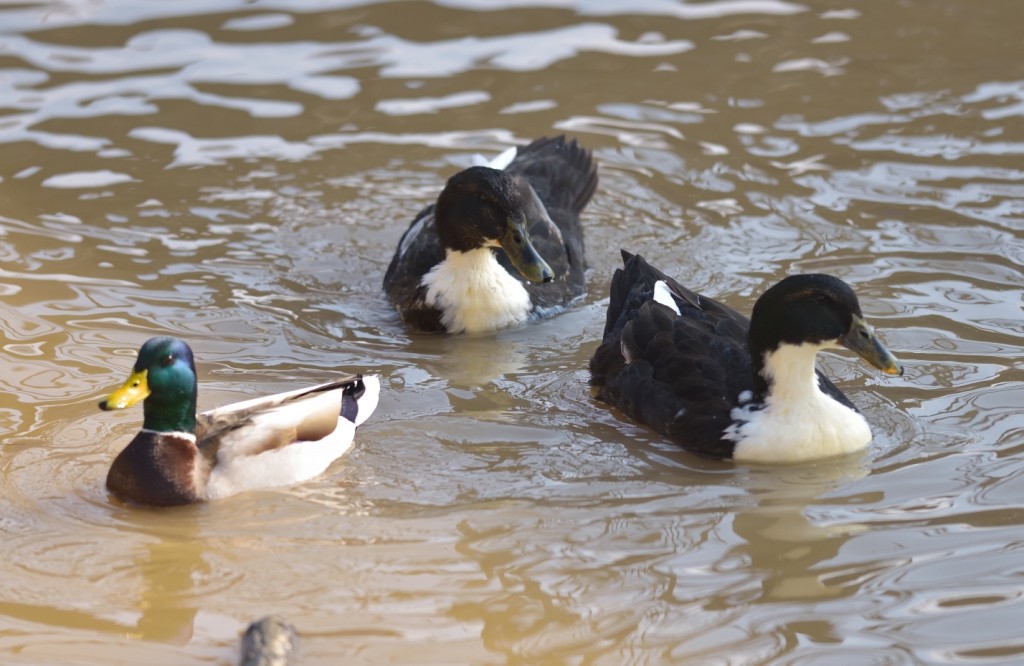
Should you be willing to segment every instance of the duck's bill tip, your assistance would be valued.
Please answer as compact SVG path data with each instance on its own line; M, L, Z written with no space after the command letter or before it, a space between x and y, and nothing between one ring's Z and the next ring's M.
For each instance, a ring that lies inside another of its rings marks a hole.
M509 257L513 265L520 273L527 280L534 283L549 283L555 280L555 273L543 259L531 248L529 254L514 256L509 252Z
M150 394L147 379L147 370L134 372L124 384L99 403L99 409L106 411L124 409L132 406L146 399Z
M520 274L527 280L534 283L551 283L555 278L555 273L545 260L538 252L531 242L525 224L514 220L510 220L506 231L498 242L499 246L503 249L511 263Z
M881 342L876 339L872 345L862 349L853 349L863 360L876 369L890 376L902 376L904 371L903 366Z
M119 399L115 393L100 401L98 405L101 410L106 411L113 411L127 408L135 403L123 399Z
M901 376L904 371L903 365L897 359L880 340L872 327L856 316L849 332L840 339L841 344L857 354L868 364L886 374L893 376Z
M904 368L902 364L893 357L891 363L885 367L880 367L879 369L888 375L897 376L902 376L904 373Z

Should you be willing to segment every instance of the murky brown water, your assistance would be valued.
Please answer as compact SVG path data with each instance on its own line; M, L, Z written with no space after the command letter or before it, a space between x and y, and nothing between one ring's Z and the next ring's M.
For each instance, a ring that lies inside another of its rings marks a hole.
M1024 255L1024 5L1016 0L792 3L781 0L578 2L292 2L94 1L0 6L0 535L0 664L231 664L245 623L270 611L286 616L303 634L302 664L824 664L1011 663L1024 659L1024 388L1022 294ZM620 247L636 250L684 281L747 312L761 289L791 271L828 271L855 284L867 313L908 368L903 379L882 379L846 354L827 357L826 366L874 425L875 446L859 458L799 467L757 468L697 460L590 400L585 367L600 332L608 280ZM587 216L591 293L581 308L539 325L477 338L416 337L406 332L380 297L380 279L406 223L472 155L561 131L596 150L603 181ZM198 352L202 407L316 381L329 368L378 371L385 381L381 404L349 455L318 480L290 489L250 493L206 506L157 512L116 505L102 488L106 467L140 422L141 413L99 413L96 400L125 377L139 343L157 332L185 336Z

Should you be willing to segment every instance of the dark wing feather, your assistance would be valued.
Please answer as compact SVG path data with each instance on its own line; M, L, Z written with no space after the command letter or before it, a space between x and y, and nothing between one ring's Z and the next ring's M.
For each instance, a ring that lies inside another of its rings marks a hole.
M675 440L689 450L718 457L731 457L733 443L722 440L722 432L732 423L731 414L742 391L754 389L746 339L748 323L744 317L726 306L688 290L645 262L642 257L623 253L625 265L613 277L604 339L591 361L592 384L598 387L598 397L620 409L632 418ZM653 300L654 283L664 279L669 286L680 315Z
M859 410L840 389L839 389L819 370L816 371L819 387L824 393L850 409L859 412Z
M598 181L597 167L590 152L562 136L541 138L520 149L505 171L518 179L523 200L527 202L532 198L522 185L528 184L547 213L546 218L541 211L534 211L527 205L531 242L555 273L555 281L544 284L524 283L534 305L542 308L566 305L584 292L586 263L584 252L583 231L579 216L594 194ZM499 253L499 261L514 276L521 278L508 262L503 253Z
M434 205L432 204L422 210L403 235L384 277L383 286L388 299L395 305L403 320L424 332L441 332L445 330L441 320L442 311L425 303L426 291L420 284L423 276L443 260L445 255L437 234L434 217Z

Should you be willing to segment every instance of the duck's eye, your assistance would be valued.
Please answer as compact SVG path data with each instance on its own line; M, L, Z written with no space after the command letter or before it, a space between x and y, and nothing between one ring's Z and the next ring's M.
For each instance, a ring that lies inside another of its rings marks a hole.
M169 354L161 359L161 365L164 367L168 367L173 364L175 360L175 356L173 354Z

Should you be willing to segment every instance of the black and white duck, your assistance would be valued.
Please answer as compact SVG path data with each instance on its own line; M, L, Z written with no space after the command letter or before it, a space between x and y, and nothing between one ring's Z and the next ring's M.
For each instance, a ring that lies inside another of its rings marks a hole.
M855 293L843 280L824 274L790 275L765 291L755 303L750 320L724 305L689 290L647 263L641 256L622 252L624 267L614 273L603 340L590 362L591 380L599 398L693 452L716 457L756 462L796 462L853 453L868 446L872 436L867 422L850 400L814 366L817 352L841 346L851 350L874 367L890 375L902 375L902 367L864 319Z
M229 496L243 490L289 485L316 477L352 446L356 426L362 424L376 408L380 385L378 376L344 375L320 385L231 404L196 415L197 377L192 351L184 341L169 337L156 337L147 341L141 348L129 379L99 404L102 410L123 409L143 401L143 426L136 436L116 457L107 475L107 488L123 500L158 506L181 505Z
M597 167L589 151L562 136L537 139L528 145L506 153L488 166L473 166L451 176L435 203L422 210L404 233L383 280L384 291L404 321L416 329L429 332L470 333L494 331L562 310L584 293L586 264L580 214L591 198L598 183Z

